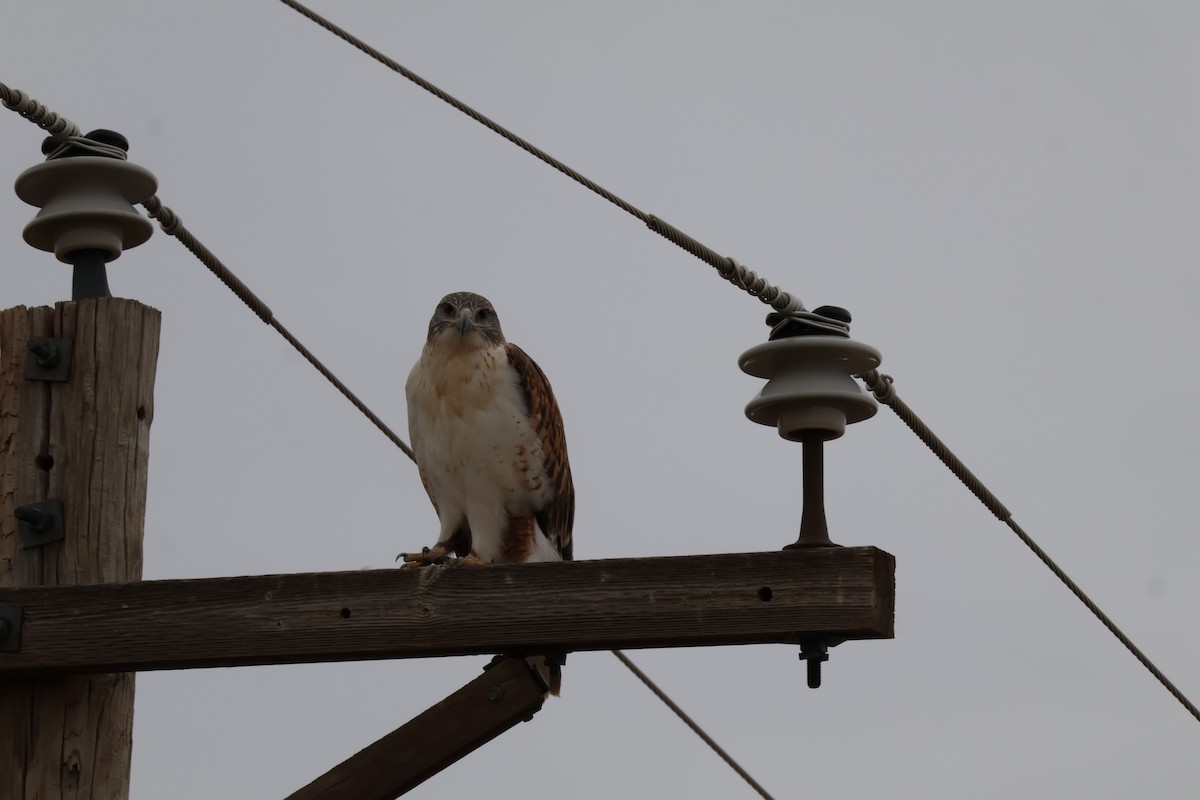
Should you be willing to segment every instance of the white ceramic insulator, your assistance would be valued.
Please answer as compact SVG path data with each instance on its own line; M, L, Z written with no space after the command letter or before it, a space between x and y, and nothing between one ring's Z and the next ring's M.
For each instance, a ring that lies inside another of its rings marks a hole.
M858 422L873 416L877 410L876 402L861 389L852 376L878 368L881 362L881 354L872 347L843 337L814 335L784 338L757 345L741 355L738 365L748 374L768 379L768 383L746 407L746 414L753 422L776 427L783 438L796 441L813 436L822 439L834 439L843 435L847 424Z
M54 252L58 260L70 263L70 253L84 249L94 249L109 252L109 261L116 259L124 249L137 246L147 241L153 230L153 223L134 209L133 204L142 202L153 196L157 187L156 179L148 170L126 161L102 157L78 156L52 160L25 170L16 180L15 191L22 200L42 209L23 231L25 242L38 249Z

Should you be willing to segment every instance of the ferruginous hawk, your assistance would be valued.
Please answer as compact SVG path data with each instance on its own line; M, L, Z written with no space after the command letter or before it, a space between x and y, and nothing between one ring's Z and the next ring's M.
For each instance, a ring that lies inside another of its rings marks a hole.
M494 307L485 297L467 292L455 292L441 299L430 321L426 344L406 383L410 440L420 474L440 521L440 533L435 544L421 553L402 555L408 567L442 562L452 552L460 563L512 563L571 560L574 491L561 414L547 378L534 361L516 345L505 341ZM559 671L552 669L548 680L552 692L558 694Z

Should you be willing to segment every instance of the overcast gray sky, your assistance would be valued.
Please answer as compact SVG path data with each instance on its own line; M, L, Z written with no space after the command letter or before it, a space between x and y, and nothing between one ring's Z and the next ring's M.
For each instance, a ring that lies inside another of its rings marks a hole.
M1198 458L1196 265L1200 252L1200 11L1194 3L1009 2L1005 3L312 2L316 9L627 199L755 268L812 306L834 303L854 312L853 337L880 349L899 392L1001 497L1024 526L1194 700L1200 700ZM473 289L494 301L508 335L543 365L563 407L578 493L577 558L774 550L794 540L800 514L800 450L742 415L761 383L737 370L737 355L765 338L764 307L626 215L274 1L13 2L0 29L0 77L80 124L126 133L133 160L158 175L160 197L397 431L405 427L403 385L435 302L448 290ZM896 639L836 647L821 690L808 691L794 648L780 646L632 652L632 656L777 797L1010 798L1194 796L1200 727L1036 560L885 410L827 447L827 511L834 541L881 547L897 555ZM109 267L112 289L163 310L145 554L146 579L390 567L396 552L433 541L437 522L411 463L174 241L160 233ZM486 658L147 673L138 678L132 798L281 798L474 677ZM562 699L409 796L752 797L748 789L606 652L571 656ZM69 269L20 240L34 209L0 191L0 306L48 304L69 295ZM0 174L7 183L39 160L40 131L12 113L0 113Z

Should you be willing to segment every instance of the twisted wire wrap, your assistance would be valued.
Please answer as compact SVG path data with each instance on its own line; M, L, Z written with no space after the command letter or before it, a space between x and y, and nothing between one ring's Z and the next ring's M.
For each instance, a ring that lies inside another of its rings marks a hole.
M767 322L772 328L769 339L774 340L787 332L794 322L802 323L803 328L810 331L816 330L828 335L849 338L849 324L817 313L805 311L798 311L788 314L768 314Z
M742 265L733 258L724 256L655 215L649 215L645 221L650 230L662 236L694 256L714 267L721 277L776 309L780 313L789 316L806 311L803 304L796 298L775 286Z
M128 157L126 151L117 146L101 142L78 135L70 135L59 139L55 148L46 154L46 161L56 160L71 155L79 155L83 154L125 161Z
M45 106L22 91L13 89L0 82L0 100L6 106L45 130L53 137L58 138L80 135L81 131L75 123L51 111Z

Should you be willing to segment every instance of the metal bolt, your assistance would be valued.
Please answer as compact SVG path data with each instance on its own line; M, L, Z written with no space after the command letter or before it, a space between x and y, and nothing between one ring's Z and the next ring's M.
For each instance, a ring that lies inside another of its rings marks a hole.
M821 663L828 660L828 648L824 643L814 642L802 642L799 658L806 662L807 672L807 684L810 689L820 688L821 683Z
M58 497L14 508L13 515L19 522L19 537L22 548L40 547L64 538L64 518L62 501Z
M821 661L816 659L809 659L807 662L807 684L810 689L820 688L821 683Z
M18 520L24 523L33 531L39 534L43 534L49 531L53 524L53 515L45 511L39 509L22 507L15 510L14 515Z
M59 364L60 356L57 346L52 342L46 341L27 341L27 348L34 357L38 366L47 369L53 368Z
M502 686L496 685L489 689L486 695L487 699L492 702L499 702L505 697L505 692Z

